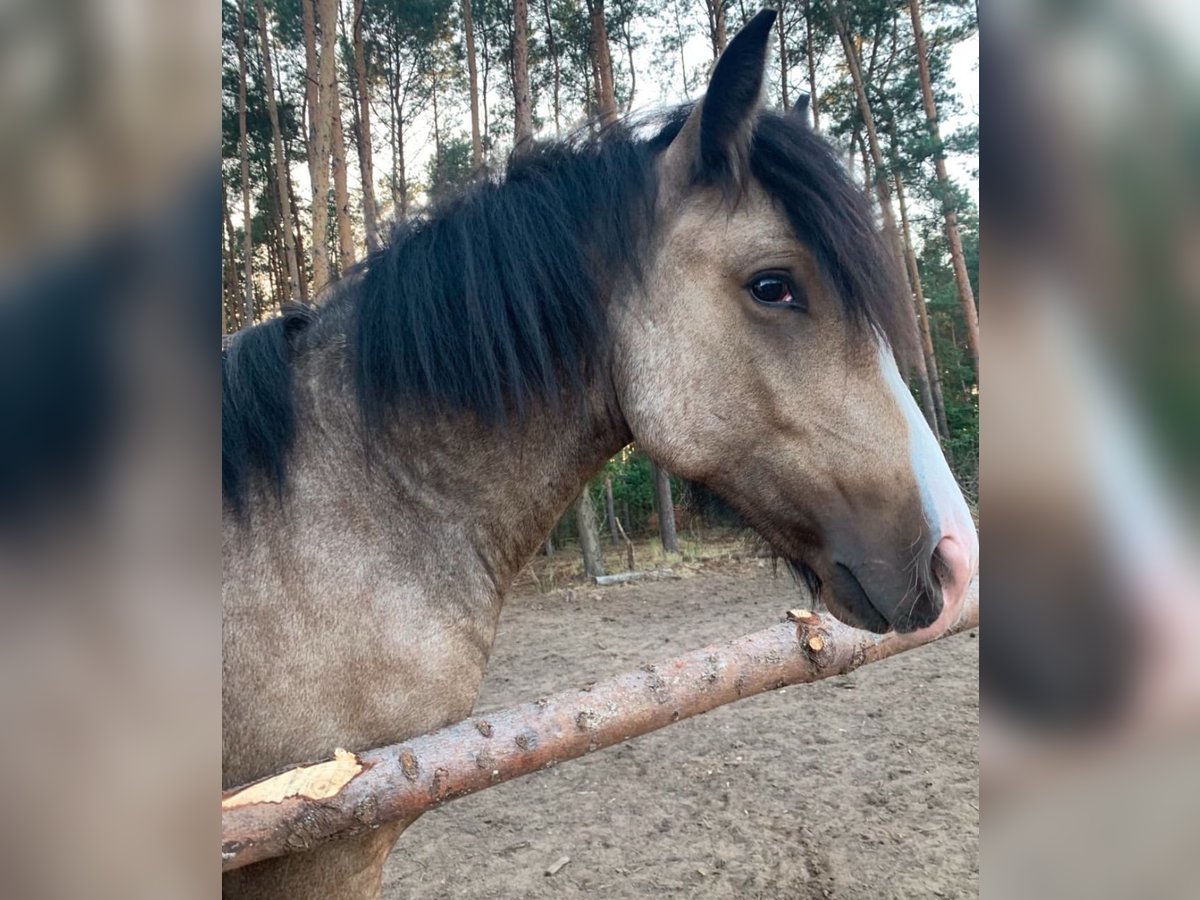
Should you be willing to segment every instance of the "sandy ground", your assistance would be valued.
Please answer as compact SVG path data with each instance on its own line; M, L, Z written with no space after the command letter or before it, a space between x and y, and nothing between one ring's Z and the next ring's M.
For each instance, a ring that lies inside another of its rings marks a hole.
M848 676L752 698L576 761L468 797L426 815L405 833L387 864L384 895L389 900L405 898L679 897L804 898L975 897L978 893L978 639L972 632L864 668ZM769 563L752 560L707 567L678 580L520 594L508 600L477 710L487 711L596 679L779 621L784 610L797 605L797 588L786 574L773 576ZM552 877L543 873L564 855L571 860Z

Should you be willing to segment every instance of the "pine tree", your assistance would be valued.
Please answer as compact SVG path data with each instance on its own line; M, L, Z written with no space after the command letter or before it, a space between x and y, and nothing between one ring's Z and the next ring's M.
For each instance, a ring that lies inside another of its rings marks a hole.
M479 171L483 165L483 154L480 127L478 85L474 31L471 0L462 0L462 24L465 41L465 48L468 72L469 97L471 124L472 170Z
M288 283L288 299L295 302L300 296L298 261L295 237L291 227L292 213L287 166L276 99L276 92L267 14L263 0L256 0L264 79L264 88L271 127L275 166L275 181L281 218L283 223L281 230L284 241Z
M514 0L513 16L512 84L514 104L514 144L518 149L533 138L532 105L529 76L528 19L528 0Z
M934 148L934 163L938 181L942 191L942 211L945 232L954 266L954 273L965 324L967 344L971 354L977 378L979 363L978 319L974 295L967 270L956 211L948 200L952 195L947 171L930 71L928 50L921 20L919 0L909 0L909 10L915 42L923 105Z
M238 13L237 49L239 65L239 148L241 171L241 187L243 208L244 256L244 308L242 324L247 327L255 322L255 295L253 273L253 258L254 252L251 228L250 181L247 116L247 80L245 24L245 0L239 0Z
M377 203L375 193L370 104L370 91L367 76L366 46L363 39L364 12L362 0L354 0L352 29L355 76L352 83L355 87L356 101L355 125L362 189L362 203L367 250L376 250L379 245L379 232Z
M594 507L589 489L585 486L575 503L575 516L586 577L592 578L603 576L605 572Z
M617 106L615 96L613 69L604 9L604 0L587 0L589 13L592 60L598 79L598 104L601 123L606 125L616 120L617 114Z

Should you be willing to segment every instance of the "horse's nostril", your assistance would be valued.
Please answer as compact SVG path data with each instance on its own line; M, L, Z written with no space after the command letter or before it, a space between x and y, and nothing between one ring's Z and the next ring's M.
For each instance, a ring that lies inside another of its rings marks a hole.
M953 607L957 608L964 598L969 582L973 574L971 557L966 548L958 539L952 536L944 536L938 543L934 551L932 563L933 572L942 588L944 604L947 608Z

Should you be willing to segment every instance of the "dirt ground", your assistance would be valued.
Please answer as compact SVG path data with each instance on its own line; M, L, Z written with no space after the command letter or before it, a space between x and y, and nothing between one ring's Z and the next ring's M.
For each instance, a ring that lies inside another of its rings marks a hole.
M406 832L387 863L384 898L700 897L707 898L812 898L973 897L978 895L978 643L974 631L864 668L850 675L755 697L592 755L460 800L424 816ZM786 573L773 574L770 561L724 558L675 568L684 578L602 588L577 586L537 592L530 578L507 603L477 709L485 712L770 625L797 603L798 589ZM570 861L552 877L543 873L561 856Z

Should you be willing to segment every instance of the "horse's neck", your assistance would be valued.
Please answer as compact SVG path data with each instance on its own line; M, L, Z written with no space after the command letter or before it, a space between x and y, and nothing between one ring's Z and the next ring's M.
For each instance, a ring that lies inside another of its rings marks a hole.
M420 506L471 543L501 593L535 552L585 484L630 438L627 428L598 391L585 399L569 400L570 411L537 411L519 423L491 429L455 418L411 431L403 430L394 437L399 445L387 457L387 466L424 495Z
M311 360L297 374L298 427L282 509L273 491L257 491L246 527L227 521L225 564L226 779L233 785L297 760L321 758L335 747L374 747L439 727L470 713L486 665L505 590L585 482L629 438L625 425L599 391L572 406L572 415L534 414L505 431L480 427L464 418L399 415L400 426L371 436L371 453L364 453L355 404L333 359ZM274 705L262 702L263 685L270 685Z
M471 554L486 568L489 580L501 594L540 545L587 480L631 438L609 385L597 381L562 399L557 410L535 409L505 426L486 427L468 414L431 415L428 410L397 410L396 426L368 437L370 449L364 456L353 402L335 367L321 364L307 394L313 416L303 455L317 457L320 470L355 471L345 490L357 493L358 514L389 521L418 543L425 534L468 543ZM430 547L431 556L445 549Z

